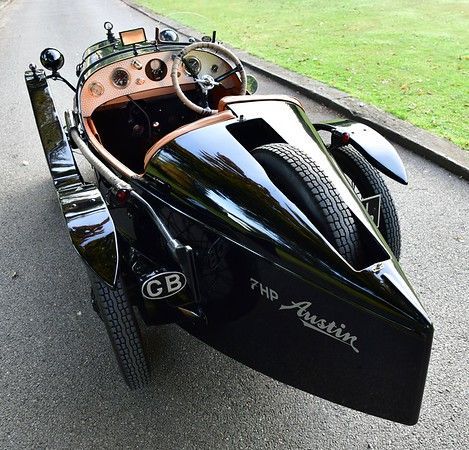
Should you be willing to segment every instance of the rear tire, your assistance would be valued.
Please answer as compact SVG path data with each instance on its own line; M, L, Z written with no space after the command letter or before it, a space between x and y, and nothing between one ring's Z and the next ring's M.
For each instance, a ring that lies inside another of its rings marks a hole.
M114 353L124 380L130 389L139 389L145 386L149 381L150 375L143 349L140 332L133 310L123 286L122 282L119 278L114 289L113 289L94 275L91 275L92 289L94 296L94 300L98 314L104 323L113 348Z
M341 169L352 183L352 187L356 190L361 198L365 198L380 194L381 196L381 205L379 230L397 259L399 259L401 251L401 238L400 227L396 208L390 192L381 176L375 168L352 146L344 146L331 150L332 155Z
M252 155L262 166L273 183L305 214L324 236L350 264L357 265L359 258L359 236L357 228L352 212L342 199L337 191L325 173L309 155L290 145L282 143L264 145L253 150Z

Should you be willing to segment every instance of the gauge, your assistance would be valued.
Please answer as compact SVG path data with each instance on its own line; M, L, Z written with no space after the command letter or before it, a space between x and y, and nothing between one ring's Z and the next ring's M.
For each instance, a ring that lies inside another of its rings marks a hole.
M114 85L119 88L124 88L128 85L130 80L130 76L128 72L124 69L122 68L117 68L112 72L111 79L111 80Z
M151 59L147 64L145 68L145 72L148 78L154 81L159 81L166 77L167 71L167 66L162 60L158 59Z
M184 57L185 70L188 75L192 75L197 76L199 73L201 68L201 64L199 59L193 56L189 56L185 58Z
M102 84L98 82L92 82L89 87L89 89L92 95L96 97L97 97L103 94L104 90L104 88Z

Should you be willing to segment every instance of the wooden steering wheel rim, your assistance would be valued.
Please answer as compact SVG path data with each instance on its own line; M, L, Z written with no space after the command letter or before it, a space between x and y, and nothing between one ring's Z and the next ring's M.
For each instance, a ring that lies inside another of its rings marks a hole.
M241 84L239 92L237 95L245 95L247 84L246 73L238 57L232 52L221 45L210 42L197 42L187 46L178 54L174 58L171 73L172 82L178 97L184 105L199 114L204 115L212 115L218 113L218 111L210 108L203 108L190 100L184 93L179 85L178 72L182 62L182 60L190 51L197 50L207 49L215 51L234 63L241 68L239 72L241 80Z

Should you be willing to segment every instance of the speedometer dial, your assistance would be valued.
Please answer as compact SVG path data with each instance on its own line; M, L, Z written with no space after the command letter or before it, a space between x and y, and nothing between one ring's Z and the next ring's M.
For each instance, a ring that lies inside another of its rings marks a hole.
M129 74L125 69L121 68L117 68L112 72L111 79L112 83L118 88L124 89L129 83L130 79L130 75Z
M199 59L193 56L189 56L184 59L185 70L188 75L191 75L196 76L199 74L201 67L201 63Z

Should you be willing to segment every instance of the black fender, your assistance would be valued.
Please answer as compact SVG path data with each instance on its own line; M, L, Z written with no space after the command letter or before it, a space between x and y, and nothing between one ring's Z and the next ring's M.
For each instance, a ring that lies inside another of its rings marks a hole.
M405 168L402 161L393 145L387 139L370 127L361 123L348 120L314 124L314 127L319 131L346 133L350 136L349 143L355 148L376 168L386 175L402 184L408 184L408 180Z
M84 182L75 161L72 151L57 114L55 106L48 86L47 79L43 70L34 69L25 73L25 79L41 141L52 178L73 246L84 261L100 278L110 285L114 285L118 268L118 253L116 232L114 224L106 204L98 188L93 184Z

